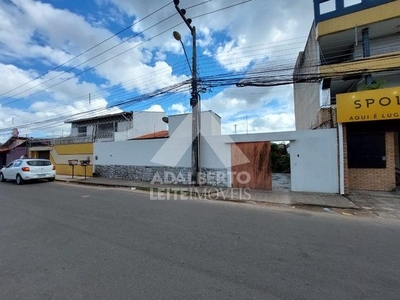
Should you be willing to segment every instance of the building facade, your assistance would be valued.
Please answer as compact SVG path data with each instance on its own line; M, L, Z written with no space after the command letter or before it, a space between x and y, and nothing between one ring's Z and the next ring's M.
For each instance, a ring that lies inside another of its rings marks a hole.
M162 118L167 116L164 112L153 112L141 111L139 112L123 112L115 114L106 115L95 117L68 121L65 123L71 123L71 138L87 139L89 141L94 142L121 141L136 138L161 131L165 131L168 128Z
M65 122L71 124L71 134L65 137L49 139L28 139L29 157L50 159L56 167L58 175L72 175L72 170L76 176L93 176L93 164L94 158L93 151L94 143L110 142L117 141L126 141L132 139L162 134L166 132L167 126L163 119L166 113L158 112L152 112L141 111L137 112L124 112L81 119Z
M400 0L314 0L314 19L304 51L299 54L294 71L294 91L296 130L336 128L339 142L339 175L340 190L343 195L353 189L393 191L399 183L400 161L399 135L400 127Z
M14 135L8 139L5 143L0 146L0 168L8 164L14 160L19 158L22 156L27 155L28 150L26 140L27 142L27 138L16 136L18 135Z

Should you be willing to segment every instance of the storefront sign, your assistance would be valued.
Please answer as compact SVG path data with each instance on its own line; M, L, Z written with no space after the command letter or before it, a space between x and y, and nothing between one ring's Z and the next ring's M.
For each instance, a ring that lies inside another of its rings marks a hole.
M400 87L389 88L350 93L340 94L336 94L337 112L337 119L338 123L368 121L381 120L400 119Z

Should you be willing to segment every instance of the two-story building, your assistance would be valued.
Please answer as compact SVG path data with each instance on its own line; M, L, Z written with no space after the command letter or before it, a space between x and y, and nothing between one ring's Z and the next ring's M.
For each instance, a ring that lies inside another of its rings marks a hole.
M71 124L71 132L69 136L50 139L29 139L29 155L32 157L50 158L57 169L57 174L64 175L70 175L73 169L75 175L80 176L86 175L91 177L93 173L93 144L96 142L105 142L124 141L136 138L152 135L168 134L167 129L167 125L162 119L167 115L162 112L153 112L141 111L137 112L123 112L81 119L66 121L66 123ZM71 162L78 163L72 169ZM90 165L85 165L88 160Z
M399 136L400 126L400 0L314 0L314 19L304 51L299 54L294 71L294 97L296 126L297 130L308 129L337 128L339 143L339 177L341 193L347 193L353 189L380 190L394 190L399 183L400 159Z
M65 122L71 124L71 132L70 137L86 139L97 142L110 141L122 141L166 130L166 124L161 119L167 115L163 112L155 112L142 111L138 112L124 112L76 120L72 120Z

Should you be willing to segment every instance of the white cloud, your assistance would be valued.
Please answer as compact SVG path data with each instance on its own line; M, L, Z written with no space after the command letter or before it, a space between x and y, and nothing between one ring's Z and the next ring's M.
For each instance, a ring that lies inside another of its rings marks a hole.
M0 134L0 140L5 141L10 137L11 129L15 127L19 128L20 136L40 136L44 137L68 135L70 131L70 124L65 124L63 120L72 119L78 119L85 118L107 114L121 112L120 108L107 108L108 103L105 99L99 98L91 100L90 106L86 100L76 101L70 104L61 104L56 111L47 109L55 104L44 101L34 102L26 112L19 109L0 106ZM46 123L40 123L41 120L47 120L50 119L54 120L51 127Z
M233 40L223 45L218 47L216 53L216 58L218 62L228 70L233 71L240 71L244 69L249 65L251 61L257 57L251 56L246 56L243 52L244 48L247 43L245 36L241 35L236 41Z
M257 117L251 117L238 119L233 121L225 122L222 126L222 134L234 134L236 129L237 134L253 133L260 132L273 132L290 131L295 130L294 115L293 113L275 113L271 111Z
M144 111L157 112L164 112L164 110L159 104L155 104L153 105Z
M179 31L190 54L192 39L190 32L176 12L172 2L165 8L134 25L131 33L146 30L131 40L114 37L101 44L116 31L105 26L118 24L118 29L127 26L127 20L139 21L164 5L160 1L130 0L94 0L100 5L115 5L100 7L96 15L95 11L79 14L57 7L57 1L46 3L30 0L0 0L0 42L0 94L16 89L0 98L0 128L9 128L12 115L16 124L38 121L54 116L66 116L88 110L90 92L92 96L91 106L100 105L104 108L124 97L124 92L135 93L146 93L187 80L189 73L180 43L172 39L172 30ZM268 7L263 0L256 0L213 14L207 14L235 3L230 0L208 1L187 10L187 17L201 16L192 20L197 29L197 43L200 52L209 57L205 64L200 66L200 77L202 71L214 72L218 64L227 70L236 71L245 69L254 63L261 69L272 70L285 67L293 67L298 52L302 50L312 19L312 0L292 1L288 0L276 1ZM233 124L237 123L237 131L244 117L248 114L247 126L252 130L274 130L280 128L289 128L293 122L292 94L291 86L272 88L228 88L211 97L203 94L203 109L212 109L222 116L224 130L233 130ZM178 113L190 112L190 107L182 104L180 97L175 104L169 102L168 110ZM173 67L174 63L168 60L174 54L180 54L181 68ZM32 82L34 78L62 63L66 65ZM181 0L181 9L194 4L188 0ZM35 128L26 126L26 134L34 133ZM89 72L75 78L72 76L90 68ZM111 91L96 92L107 87L114 87ZM85 53L80 54L98 43L99 46ZM49 129L44 127L36 129L48 133ZM64 131L69 129L63 125L56 125ZM16 93L18 97L2 100ZM151 109L167 109L159 105ZM19 100L11 107L8 102ZM44 88L50 88L44 92L36 93ZM68 78L72 79L55 86ZM93 76L99 83L92 81ZM116 47L102 54L111 47ZM76 59L66 62L78 55Z
M181 114L188 113L190 110L188 106L186 106L182 103L175 103L174 105L173 103L169 109L171 112L171 114Z

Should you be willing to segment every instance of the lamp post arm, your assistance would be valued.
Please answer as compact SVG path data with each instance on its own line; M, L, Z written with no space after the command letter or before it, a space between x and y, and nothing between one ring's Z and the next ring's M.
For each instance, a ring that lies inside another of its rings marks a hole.
M191 74L193 74L193 71L191 66L189 60L185 47L182 41L180 40L182 46L187 62L188 65L190 70Z

